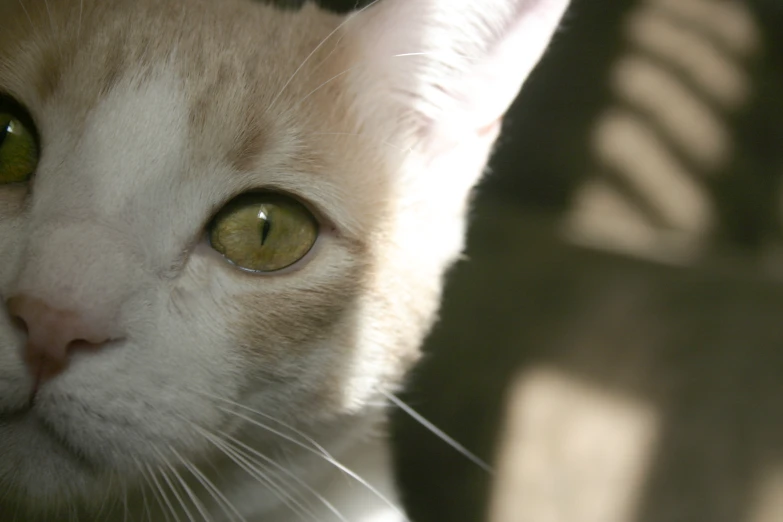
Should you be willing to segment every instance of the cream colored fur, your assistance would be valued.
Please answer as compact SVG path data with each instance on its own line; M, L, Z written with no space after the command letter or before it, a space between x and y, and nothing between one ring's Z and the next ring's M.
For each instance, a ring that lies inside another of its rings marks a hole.
M35 177L26 186L0 186L0 298L23 293L78 313L112 332L116 340L97 353L74 354L67 371L41 386L32 409L24 409L34 385L20 356L26 338L0 309L0 519L162 520L169 501L182 516L287 522L302 519L301 507L313 510L317 520L383 522L405 519L396 504L383 427L382 394L397 389L436 313L444 272L462 250L466 208L471 188L479 180L505 110L542 53L566 5L566 0L385 0L345 19L308 5L300 11L282 11L246 0L0 0L0 89L27 107L40 132L43 152ZM203 241L205 223L229 198L255 187L283 191L307 203L319 217L322 232L312 253L291 269L267 276L248 275L231 267ZM346 466L374 485L375 491L348 477L291 427L308 434ZM221 449L228 437L274 460L247 454L236 463ZM280 486L270 486L244 469L251 460ZM304 496L288 500L280 488ZM176 483L182 503L167 482ZM208 478L215 490L198 485Z

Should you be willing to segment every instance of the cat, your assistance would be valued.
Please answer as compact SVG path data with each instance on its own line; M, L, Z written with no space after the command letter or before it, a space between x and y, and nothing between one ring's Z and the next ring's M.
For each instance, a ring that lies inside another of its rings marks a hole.
M549 43L567 6L567 0L382 0L347 15L332 14L310 3L292 10L247 0L0 0L0 467L0 520L261 520L268 522L315 519L372 522L406 520L394 487L384 426L387 400L398 389L436 315L445 272L461 253L470 192L482 175L505 112Z

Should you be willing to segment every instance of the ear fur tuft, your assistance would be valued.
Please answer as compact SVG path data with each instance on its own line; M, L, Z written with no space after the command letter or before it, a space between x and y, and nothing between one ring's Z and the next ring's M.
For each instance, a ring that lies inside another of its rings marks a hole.
M358 36L356 47L364 64L361 76L362 85L377 101L379 92L389 104L387 114L418 134L458 129L478 132L494 124L503 116L546 48L568 4L568 0L384 0L355 15L348 28Z

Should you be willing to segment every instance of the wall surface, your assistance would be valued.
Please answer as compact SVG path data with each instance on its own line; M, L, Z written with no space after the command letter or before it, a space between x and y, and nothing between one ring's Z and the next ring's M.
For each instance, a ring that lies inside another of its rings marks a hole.
M396 416L399 470L414 521L568 522L768 522L783 520L783 367L781 221L783 145L783 10L777 1L686 0L576 1L557 40L509 115L506 134L477 200L467 259L452 273L441 320L428 342L428 357L413 376L405 399L430 420L496 467L491 477L402 413Z

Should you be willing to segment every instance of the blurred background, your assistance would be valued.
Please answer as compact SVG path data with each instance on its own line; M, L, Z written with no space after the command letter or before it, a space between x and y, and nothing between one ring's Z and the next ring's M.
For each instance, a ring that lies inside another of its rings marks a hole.
M467 257L451 274L440 320L427 343L425 359L412 376L404 400L431 421L495 467L492 477L404 414L395 412L396 458L406 504L416 522L783 522L783 3L779 0L575 0L553 45L507 116L506 130L475 204ZM345 10L355 1L321 3Z

